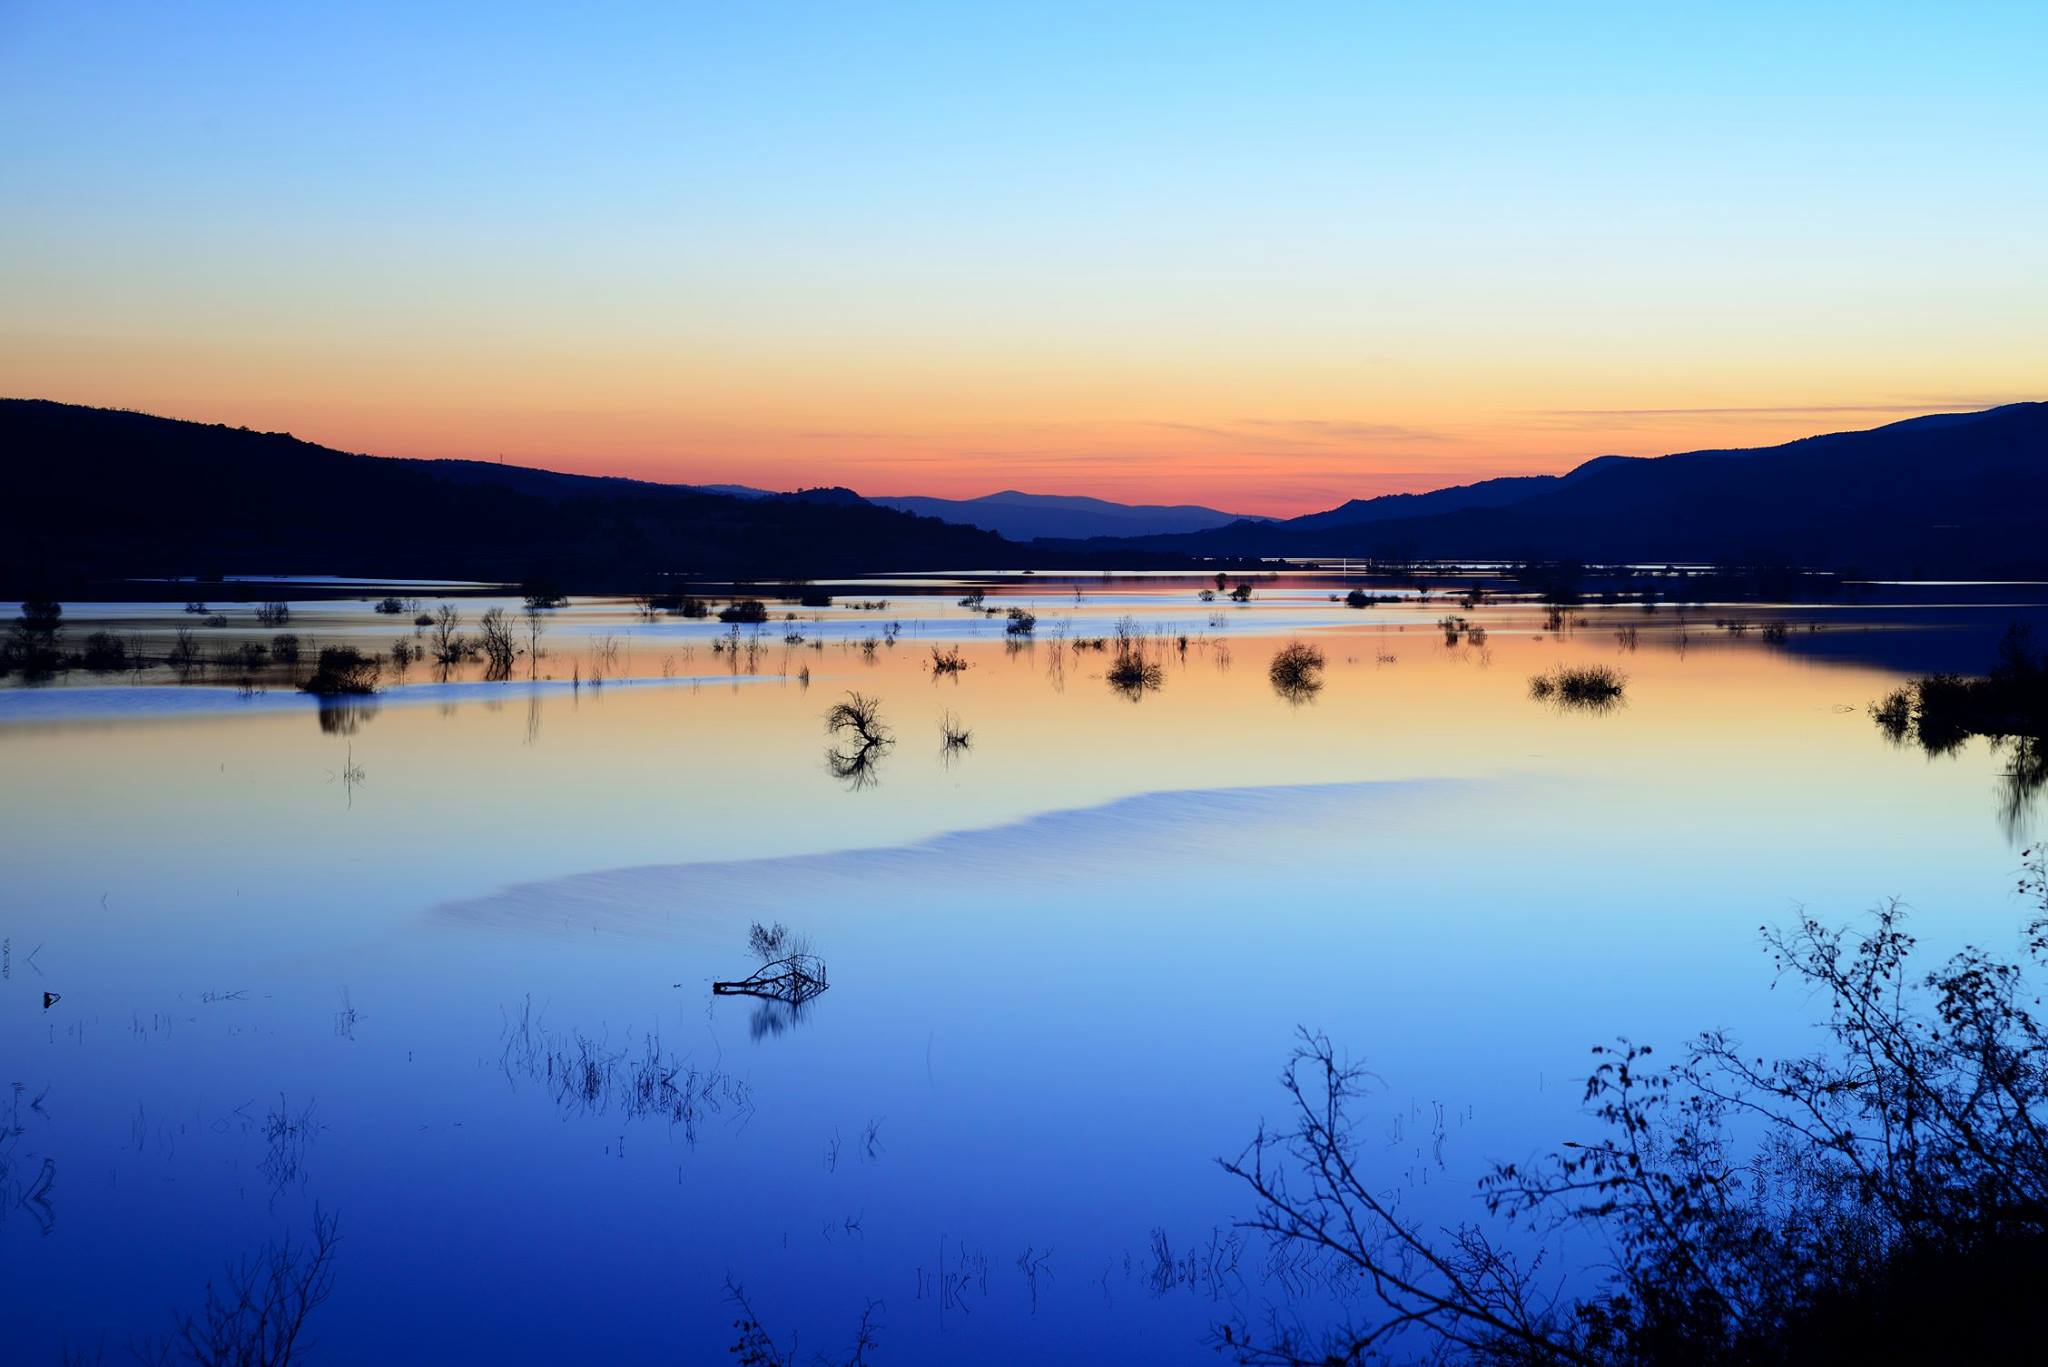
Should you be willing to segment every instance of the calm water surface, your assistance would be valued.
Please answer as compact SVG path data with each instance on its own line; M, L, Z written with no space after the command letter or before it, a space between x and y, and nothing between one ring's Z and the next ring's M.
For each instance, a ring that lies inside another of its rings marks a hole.
M1299 1026L1325 1031L1385 1082L1372 1124L1386 1183L1429 1220L1471 1218L1476 1173L1586 1131L1576 1105L1588 1046L1619 1035L1674 1046L1703 1026L1729 1026L1764 1050L1808 1043L1813 1004L1773 990L1756 929L1806 908L1840 921L1897 894L1932 948L2016 941L2011 871L2040 814L1982 743L1940 760L1884 744L1863 709L1910 669L1980 666L2015 606L1888 592L1825 608L1586 609L1559 631L1533 606L1331 605L1326 583L1268 584L1248 607L1198 602L1191 580L1007 587L1040 617L1035 642L1011 648L998 621L887 583L854 589L889 606L814 610L743 633L589 602L555 613L534 678L438 680L419 664L364 708L325 710L280 685L248 695L217 672L180 687L149 674L0 689L0 1294L12 1362L126 1347L198 1305L215 1271L330 1212L341 1221L335 1295L313 1321L322 1361L716 1361L731 1340L727 1278L803 1353L841 1349L873 1301L885 1362L1214 1360L1203 1338L1224 1313L1290 1302L1262 1244L1230 1229L1250 1205L1215 1164L1283 1108L1274 1080ZM757 919L807 934L833 981L800 1015L709 989L752 968L745 936ZM895 741L857 778L829 768L824 710L851 689L875 696ZM1532 701L1530 674L1584 661L1627 673L1626 705L1593 715ZM1107 654L1074 647L1130 613L1151 633L1162 684L1133 698L1106 683ZM408 629L356 602L302 603L290 630L380 648ZM1295 636L1326 652L1321 691L1290 700L1267 680L1273 650ZM72 634L103 626L160 638L183 619L134 604L70 608ZM1715 617L1789 623L1784 641L1715 629ZM1483 625L1485 641L1445 644L1446 612ZM959 645L971 667L935 678L932 648ZM235 608L220 639L269 636ZM947 713L971 733L964 751L940 743ZM1293 1289L1311 1319L1328 1293Z

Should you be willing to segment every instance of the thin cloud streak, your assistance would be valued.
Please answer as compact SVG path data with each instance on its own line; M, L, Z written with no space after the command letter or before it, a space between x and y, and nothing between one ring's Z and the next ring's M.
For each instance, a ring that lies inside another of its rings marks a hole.
M1931 397L1915 401L1901 402L1760 406L1575 409L1536 409L1539 416L1617 419L1643 417L1789 417L1876 413L1900 413L1916 415L1945 411L1976 411L2029 400L2024 396L1973 396Z

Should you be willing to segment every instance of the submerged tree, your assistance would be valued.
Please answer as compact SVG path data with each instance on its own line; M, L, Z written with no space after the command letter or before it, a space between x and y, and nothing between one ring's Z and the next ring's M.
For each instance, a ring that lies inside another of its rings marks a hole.
M459 611L452 604L442 603L430 620L433 633L431 648L435 661L445 671L466 657L472 647L457 631L461 619Z
M518 649L511 624L503 608L494 605L479 618L480 646L486 660L486 676L494 681L508 677Z
M301 685L304 691L323 696L352 695L366 695L374 692L381 672L381 663L374 655L365 655L354 647L331 646L320 649L315 673Z
M1269 664L1269 681L1280 696L1292 702L1301 702L1313 697L1323 686L1324 653L1320 647L1294 639L1280 648Z
M1984 737L1993 753L2005 759L2001 799L2002 815L2008 830L2018 835L2034 797L2048 784L2048 656L2036 655L2027 626L2015 623L2007 629L1991 671L1976 679L1949 674L1931 675L1901 686L1869 706L1870 716L1893 742L1915 741L1929 756L1955 754L1972 737Z
M58 644L63 612L62 605L52 598L29 598L22 602L19 614L13 619L4 649L0 651L0 662L32 674L46 673L55 668L59 660Z
M829 709L825 717L826 730L836 738L826 751L826 760L829 771L856 792L877 783L876 767L894 743L893 733L881 719L878 699L856 691L850 691Z

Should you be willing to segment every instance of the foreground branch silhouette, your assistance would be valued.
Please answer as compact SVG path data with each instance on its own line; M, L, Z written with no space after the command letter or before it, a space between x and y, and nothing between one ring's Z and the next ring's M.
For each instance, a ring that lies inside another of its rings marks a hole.
M1255 1194L1257 1212L1242 1224L1359 1279L1378 1313L1313 1333L1275 1320L1257 1332L1241 1318L1216 1327L1217 1346L1245 1364L1339 1364L1402 1360L1535 1364L1793 1363L1826 1360L1998 1360L2037 1337L2036 1290L2048 1263L2048 1040L2026 972L2048 960L2048 870L2031 850L2019 888L2036 904L2020 964L1968 947L1924 974L1912 966L1915 942L1898 902L1882 905L1859 935L1811 919L1764 936L1782 977L1828 1001L1827 1046L1810 1055L1767 1063L1721 1032L1702 1034L1675 1065L1653 1065L1650 1049L1627 1042L1599 1049L1584 1099L1605 1132L1530 1167L1497 1165L1480 1185L1490 1223L1431 1229L1409 1215L1362 1157L1355 1111L1374 1079L1338 1056L1327 1037L1306 1032L1281 1080L1293 1104L1289 1128L1262 1131L1238 1158L1221 1163ZM1575 1230L1607 1249L1604 1276L1573 1299L1536 1279L1547 1240Z

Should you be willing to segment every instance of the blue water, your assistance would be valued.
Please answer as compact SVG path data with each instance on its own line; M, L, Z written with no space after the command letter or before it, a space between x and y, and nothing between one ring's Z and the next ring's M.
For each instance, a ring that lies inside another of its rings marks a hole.
M715 1361L732 1340L729 1278L782 1341L839 1352L872 1302L884 1363L1216 1361L1204 1337L1228 1313L1341 1314L1341 1298L1275 1281L1265 1245L1231 1226L1250 1204L1217 1165L1284 1109L1275 1079L1299 1026L1323 1030L1382 1079L1368 1129L1380 1178L1429 1221L1475 1219L1478 1171L1589 1131L1577 1108L1588 1047L1621 1033L1665 1044L1725 1024L1766 1050L1804 1046L1813 1004L1774 990L1755 930L1804 906L1844 921L1888 894L1908 898L1932 947L2013 940L2018 828L1999 809L1999 759L1981 746L1940 762L1886 746L1859 710L1890 674L1727 641L1622 657L1605 631L1552 641L1505 622L1490 653L1445 651L1420 617L1409 632L1325 633L1330 683L1303 706L1274 697L1262 665L1272 640L1237 626L1234 665L1194 652L1135 704L1103 686L1100 665L983 650L956 683L928 678L910 642L873 665L843 649L812 656L817 677L576 690L518 682L401 689L346 735L321 729L304 700L132 687L0 693L4 812L0 987L0 1297L14 1362L160 1336L225 1264L310 1229L316 1208L339 1219L335 1293L310 1324L319 1362ZM796 1014L709 989L747 972L749 922L786 922L830 964L831 988ZM823 707L850 686L874 691L897 732L874 787L854 792L824 769ZM1631 702L1611 716L1563 716L1526 698L1525 675L1568 654L1624 661ZM931 727L941 708L974 723L973 748L948 758ZM607 1080L592 1092L564 1081L563 1065L597 1059ZM672 1086L638 1097L629 1084L647 1068Z

